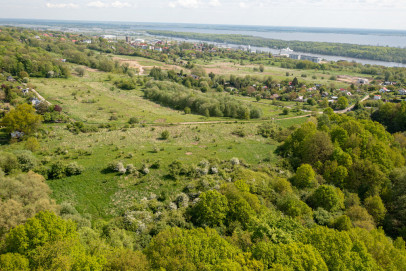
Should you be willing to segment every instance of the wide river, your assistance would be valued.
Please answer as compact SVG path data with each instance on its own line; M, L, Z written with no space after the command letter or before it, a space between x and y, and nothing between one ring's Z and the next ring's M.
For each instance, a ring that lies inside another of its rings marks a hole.
M338 61L342 60L350 62L355 62L360 63L364 65L368 64L371 65L378 65L388 67L402 67L406 68L406 64L373 60L362 59L340 56L336 56L308 53L296 52L295 50L294 54L300 54L319 57L327 61ZM247 46L232 44L220 43L198 40L167 37L169 39L180 41L195 42L205 42L209 44L213 44L220 47L225 47L229 48L238 49L248 50ZM275 55L280 54L281 51L279 50L266 47L262 47L250 46L250 51L269 52Z
M234 34L255 36L272 39L277 39L289 41L290 40L322 42L343 43L378 46L384 46L406 48L406 31L387 31L383 30L371 31L362 30L358 31L354 30L339 30L331 29L329 32L327 28L324 31L316 29L312 32L306 28L289 29L283 28L279 30L272 30L276 28L253 28L249 30L244 30L245 26L238 30L233 27L231 29L227 29L191 27L168 27L160 26L155 29L183 32L205 33L216 34Z
M209 25L167 24L169 25L159 24L141 25L135 25L135 28L153 30L164 30L180 32L206 33L215 34L233 34L257 36L271 39L309 41L343 43L364 45L383 46L406 48L406 31L396 30L377 30L355 29L334 29L328 28L274 27L248 26L233 26ZM406 64L391 62L370 60L347 57L305 53L303 54L320 57L326 60L331 61L345 60L351 62L353 61L362 64L379 65L389 67L406 67ZM256 47L252 46L250 50L257 50L274 54L278 54L279 50L263 47ZM226 45L233 48L241 47L239 45L231 44Z

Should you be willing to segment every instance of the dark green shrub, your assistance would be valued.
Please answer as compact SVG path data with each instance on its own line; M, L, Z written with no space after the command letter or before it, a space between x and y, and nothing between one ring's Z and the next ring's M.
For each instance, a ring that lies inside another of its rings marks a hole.
M161 133L161 139L165 140L169 138L169 131L165 130Z
M65 177L65 173L66 167L61 161L57 161L52 164L50 169L48 173L48 177L51 179L59 179Z
M139 119L136 117L131 117L128 122L130 124L135 124L139 123Z

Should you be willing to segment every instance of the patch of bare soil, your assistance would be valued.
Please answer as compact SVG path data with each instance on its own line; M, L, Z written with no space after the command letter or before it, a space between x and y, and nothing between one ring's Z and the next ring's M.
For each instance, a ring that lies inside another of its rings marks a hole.
M339 81L351 84L356 84L359 78L359 77L350 76L346 75L341 75L337 76L337 81Z

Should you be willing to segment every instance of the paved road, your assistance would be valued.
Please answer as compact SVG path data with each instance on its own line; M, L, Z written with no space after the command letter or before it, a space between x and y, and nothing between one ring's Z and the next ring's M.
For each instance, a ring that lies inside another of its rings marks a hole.
M345 113L352 110L355 106L355 105L356 104L352 105L343 110L336 111L334 112L340 114ZM366 95L364 98L359 101L360 102L362 102L369 98L369 95Z

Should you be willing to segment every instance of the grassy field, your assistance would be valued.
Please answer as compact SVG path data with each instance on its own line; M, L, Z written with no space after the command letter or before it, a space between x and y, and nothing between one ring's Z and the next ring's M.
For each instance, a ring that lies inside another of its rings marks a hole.
M227 118L208 118L198 115L191 114L185 115L183 111L169 109L153 102L146 100L142 97L143 93L140 89L130 90L121 90L115 87L112 80L107 79L110 74L113 77L120 77L112 74L88 70L83 78L74 76L68 79L39 79L33 78L31 81L35 86L42 96L53 104L59 104L70 118L76 121L80 121L92 124L110 123L115 124L121 124L125 123L132 117L137 117L142 123L154 123L158 124L188 122L211 121L227 120ZM256 102L254 98L234 96L235 98L253 106L260 108L264 114L264 118L283 118L296 116L303 113L291 113L285 116L281 115L282 107L272 105L270 101L266 101ZM288 103L285 105L293 105L296 103Z
M179 160L187 164L196 164L204 159L213 159L228 160L233 157L237 157L251 164L256 164L265 159L276 162L275 150L276 144L256 134L258 125L233 123L229 124L176 125L165 127L137 127L124 130L109 131L105 129L95 133L74 135L61 126L54 127L48 138L41 142L44 147L43 158L61 159L66 161L75 160L86 169L84 173L78 176L54 180L48 182L58 202L67 201L72 202L83 213L89 213L95 216L107 217L111 215L110 211L118 212L132 204L134 200L138 200L163 190L167 190L170 194L174 194L181 187L172 180L165 178L167 167L173 160ZM103 173L108 164L114 161L122 161L125 165L132 164L139 170L145 164L150 165L156 161L160 161L161 167L157 169L152 169L148 175L137 177L124 177L111 173ZM160 140L160 133L165 130L169 131L170 137L166 140ZM238 129L243 129L246 134L244 138L231 134ZM62 151L63 155L56 154Z
M265 101L256 102L253 98L243 97L235 97L242 101L261 108L264 112L264 119L243 122L235 119L223 118L208 118L170 109L144 99L142 91L138 89L129 91L120 90L114 87L113 80L109 80L108 76L119 77L116 75L92 70L88 70L84 77L73 76L68 79L30 79L38 92L53 104L60 104L63 111L71 120L83 122L87 124L113 124L114 129L101 128L96 132L74 134L66 129L66 124L47 124L43 126L48 133L40 138L41 150L38 155L42 161L54 161L61 160L67 163L75 161L85 169L81 175L47 181L53 192L53 196L59 203L67 201L71 203L83 214L90 214L94 219L114 217L143 198L166 191L168 195L176 195L184 185L182 180L175 181L167 177L168 165L176 159L187 165L196 165L204 159L229 160L235 156L249 164L257 164L264 160L277 163L277 157L274 152L278 143L265 138L257 134L258 127L263 122L274 120L281 128L304 122L307 118L294 118L297 114L281 115L282 108ZM145 165L150 166L155 163L161 164L158 169L150 169L150 174L137 176L129 175L120 175L106 171L108 164L114 161L121 161L125 165L132 164L139 170ZM140 123L128 128L127 121L132 117L138 117ZM10 150L23 148L23 143L17 143L5 147ZM165 130L169 132L169 139L161 140L161 133ZM243 136L237 134L241 131L245 132ZM117 119L110 120L113 115Z
M279 80L292 79L296 77L301 81L308 83L316 83L328 86L333 85L338 88L343 87L347 87L351 84L343 79L338 78L338 80L330 80L331 76L339 77L340 76L345 76L356 80L356 78L365 78L365 75L346 71L331 71L309 70L288 69L282 68L276 64L275 65L265 64L265 68L264 72L254 71L254 68L258 68L260 64L252 64L247 61L242 65L237 61L229 59L215 58L211 60L195 60L196 64L203 67L208 75L211 71L217 75L223 75L228 76L232 75L243 76L247 75L261 77L266 77L270 76L274 79ZM140 65L145 67L145 73L148 73L151 68L155 66L167 70L171 69L188 71L185 67L174 65L164 64L166 63L140 57L116 55L114 58L122 62L132 63L133 67ZM302 77L303 74L307 77ZM289 76L286 75L288 72Z

